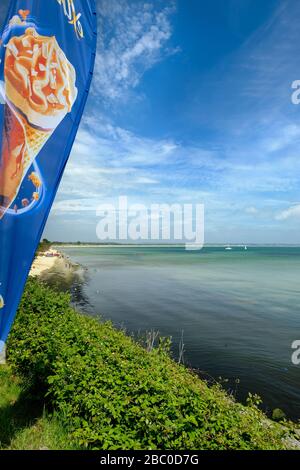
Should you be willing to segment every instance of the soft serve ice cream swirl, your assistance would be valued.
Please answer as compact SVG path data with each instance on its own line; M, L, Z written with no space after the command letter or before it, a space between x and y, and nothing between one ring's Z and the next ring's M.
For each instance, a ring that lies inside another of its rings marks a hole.
M48 37L39 35L34 28L27 28L25 34L19 37L13 37L7 45L5 64L5 91L7 99L23 114L32 125L45 129L54 129L71 109L77 97L77 89L75 85L76 76L74 68L67 59L57 42L55 37Z

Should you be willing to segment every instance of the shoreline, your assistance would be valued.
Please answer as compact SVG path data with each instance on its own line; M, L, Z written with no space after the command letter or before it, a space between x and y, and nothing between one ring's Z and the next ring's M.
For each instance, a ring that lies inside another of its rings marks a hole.
M52 247L54 247L58 250L61 248L184 248L185 244L141 244L127 243L129 244L121 243L102 244L84 243L80 244L72 243L63 243L59 244L53 243ZM230 245L233 248L242 248L246 246L249 248L300 248L300 245L292 244L265 244L237 243L230 243L226 244L205 244L202 248L225 248Z
M29 276L39 276L46 272L47 271L51 270L55 265L58 259L60 259L62 255L61 253L54 249L50 248L47 252L43 253L39 253L34 260L32 264Z
M52 247L44 253L39 253L36 257L32 264L29 276L34 277L41 277L53 274L57 274L59 273L66 276L72 274L77 270L79 265L74 264L65 254Z

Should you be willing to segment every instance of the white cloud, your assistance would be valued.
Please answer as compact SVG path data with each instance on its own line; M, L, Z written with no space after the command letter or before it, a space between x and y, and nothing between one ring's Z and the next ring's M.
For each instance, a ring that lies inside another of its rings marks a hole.
M256 205L261 193L283 193L299 186L300 179L297 175L300 170L298 154L288 156L283 152L274 160L271 153L264 152L264 142L255 141L253 145L248 145L246 149L239 147L208 150L195 145L191 146L170 140L145 138L116 125L101 115L95 116L91 115L84 120L73 149L72 156L66 170L58 196L58 201L74 198L94 199L94 207L102 201L115 195L126 194L131 195L135 194L141 202L150 196L156 199L160 197L165 201L170 197L174 200L191 198L200 202L204 202L215 209L219 199L228 210L233 207L230 201L239 202L239 212L252 215L257 213Z
M292 144L296 144L300 138L300 126L296 124L289 124L284 127L278 131L278 135L274 135L270 137L264 142L265 150L270 153L276 152L285 148Z
M95 210L98 204L120 194L141 194L146 195L152 193L152 188L160 186L160 176L159 165L171 165L178 146L174 142L167 140L159 140L144 138L136 135L125 129L112 125L108 120L102 119L97 120L96 133L94 127L94 121L91 116L80 129L73 148L71 157L67 165L57 197L57 201L53 208L53 212L73 212Z
M96 211L97 204L94 199L87 199L89 198L83 199L69 199L55 202L52 209L53 214L59 213L64 214L69 214L79 212L92 211L95 215Z
M147 184L145 185L154 184L159 184L159 181L152 178L146 177L139 177L136 179L136 183L139 184Z
M247 207L245 210L246 213L252 215L257 214L258 212L258 210L253 206L249 206L251 207Z
M286 220L291 218L295 219L296 218L300 218L300 204L296 204L281 212L275 217L277 221L278 220Z
M76 140L74 147L73 153L81 155L76 160L88 159L90 165L95 160L99 166L109 166L113 168L122 168L126 167L130 172L135 169L144 167L145 171L149 167L156 165L162 165L174 163L173 157L181 146L171 139L153 139L140 136L128 130L112 124L108 119L99 114L97 117L91 116L85 120Z
M93 85L94 92L101 95L105 100L123 99L129 89L137 86L144 73L163 58L176 50L166 47L171 37L172 31L170 18L175 9L173 1L168 2L168 6L160 6L161 2L154 3L142 2L132 2L128 0L100 0L99 5L99 35L98 48Z

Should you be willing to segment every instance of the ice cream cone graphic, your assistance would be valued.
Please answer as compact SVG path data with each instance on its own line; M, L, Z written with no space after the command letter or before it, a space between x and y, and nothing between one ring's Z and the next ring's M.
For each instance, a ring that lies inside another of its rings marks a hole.
M75 70L59 46L55 37L40 36L34 28L28 28L23 36L11 38L6 47L4 70L5 103L5 114L2 149L2 157L0 165L0 217L1 219L16 197L30 166L62 120L70 112L77 97L76 78Z

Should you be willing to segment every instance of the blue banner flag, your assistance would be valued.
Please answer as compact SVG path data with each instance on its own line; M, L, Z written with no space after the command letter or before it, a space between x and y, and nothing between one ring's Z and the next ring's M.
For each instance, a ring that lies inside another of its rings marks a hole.
M0 254L0 353L4 345L12 325L30 268L77 132L88 94L93 72L96 50L97 29L96 12L94 0L12 0L6 22L1 35L0 52Z

